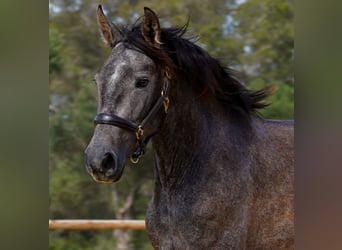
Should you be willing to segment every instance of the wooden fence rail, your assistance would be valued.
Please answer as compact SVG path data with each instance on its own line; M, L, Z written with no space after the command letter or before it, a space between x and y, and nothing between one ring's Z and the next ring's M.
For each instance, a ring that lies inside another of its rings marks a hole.
M145 230L145 221L143 220L49 220L49 229L62 229L75 230L106 229L124 229L141 230Z

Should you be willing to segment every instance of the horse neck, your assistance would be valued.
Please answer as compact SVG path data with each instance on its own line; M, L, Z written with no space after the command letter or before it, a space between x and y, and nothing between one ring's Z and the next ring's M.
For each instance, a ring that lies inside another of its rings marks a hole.
M204 101L200 99L198 94L189 89L186 89L186 83L171 83L170 98L170 108L163 124L159 132L153 139L153 146L155 153L157 172L161 179L171 184L180 180L186 171L191 171L191 168L198 167L199 162L199 158L206 154L206 150L210 147L211 141L211 134L213 126L219 120L215 118L221 116L221 108L216 101L210 100Z

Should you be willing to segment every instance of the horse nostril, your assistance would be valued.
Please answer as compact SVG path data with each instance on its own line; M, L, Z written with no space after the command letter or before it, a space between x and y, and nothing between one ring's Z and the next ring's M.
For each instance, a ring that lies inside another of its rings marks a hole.
M113 154L109 153L106 153L102 161L101 166L106 175L112 175L114 172L115 164L115 160Z

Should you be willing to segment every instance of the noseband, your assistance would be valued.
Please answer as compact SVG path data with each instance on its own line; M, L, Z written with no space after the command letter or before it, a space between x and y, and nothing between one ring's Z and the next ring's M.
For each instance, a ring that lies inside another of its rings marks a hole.
M122 118L118 116L113 114L101 113L97 114L94 120L94 125L101 124L105 124L118 127L130 131L134 133L137 141L137 146L135 151L131 157L130 155L130 161L134 164L138 163L139 159L143 156L145 152L145 148L149 140L153 136L145 137L144 134L144 128L147 123L153 118L162 106L163 106L165 114L167 113L169 105L169 100L168 95L170 75L167 69L165 72L163 87L160 96L146 116L140 124L137 124Z

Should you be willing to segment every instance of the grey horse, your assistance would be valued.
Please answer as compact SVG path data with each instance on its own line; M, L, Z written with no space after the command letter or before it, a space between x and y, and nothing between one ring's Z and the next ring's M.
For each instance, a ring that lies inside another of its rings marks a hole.
M249 90L235 78L232 70L226 67L189 39L184 38L187 26L175 28L161 28L157 15L150 8L145 8L142 20L131 26L118 27L109 21L99 5L98 20L103 39L111 49L111 54L95 75L98 91L98 113L94 121L96 125L93 136L85 152L86 169L97 182L114 182L120 180L127 158L135 163L144 155L146 145L151 138L155 159L155 181L153 197L147 212L146 225L148 235L154 249L294 249L294 151L294 138L293 121L283 121L267 120L260 117L257 111L266 106L265 100L271 90L267 88L256 91Z

